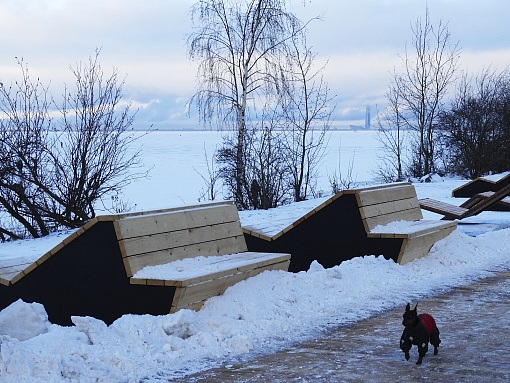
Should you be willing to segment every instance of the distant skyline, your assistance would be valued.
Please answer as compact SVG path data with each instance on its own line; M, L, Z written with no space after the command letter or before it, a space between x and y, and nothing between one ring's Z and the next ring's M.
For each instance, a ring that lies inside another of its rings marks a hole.
M22 58L28 64L30 75L49 85L51 94L59 101L64 83L72 87L74 80L69 67L88 60L97 48L101 48L100 62L106 74L110 74L113 67L117 68L122 79L125 74L124 99L132 101L139 110L135 124L138 129L154 124L156 128L183 128L198 127L198 118L188 116L186 105L195 91L196 64L188 60L186 37L192 30L190 10L195 0L146 0L142 2L133 0L2 0L0 8L0 81L9 84L21 76L15 57ZM289 2L289 9L303 20L320 15L322 20L313 22L308 29L309 44L318 55L317 64L328 62L324 75L338 104L333 117L337 125L364 124L366 106L370 104L373 126L377 107L385 106L384 94L390 79L390 72L401 65L401 56L412 39L411 26L419 16L423 16L427 5L433 25L437 25L440 20L448 25L453 44L458 41L461 50L460 67L472 75L489 66L496 70L502 70L510 64L510 27L507 20L510 10L510 0L501 0L318 0L294 0Z

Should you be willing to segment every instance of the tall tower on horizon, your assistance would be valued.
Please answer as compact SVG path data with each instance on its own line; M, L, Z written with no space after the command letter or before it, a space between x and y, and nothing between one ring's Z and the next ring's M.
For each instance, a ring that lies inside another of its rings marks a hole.
M370 129L371 122L370 117L370 106L368 105L366 106L365 123L365 129Z

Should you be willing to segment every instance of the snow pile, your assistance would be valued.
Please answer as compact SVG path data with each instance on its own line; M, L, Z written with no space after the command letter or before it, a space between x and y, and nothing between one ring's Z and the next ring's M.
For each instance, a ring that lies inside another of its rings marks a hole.
M199 312L184 310L164 316L126 315L107 327L102 321L88 317L72 317L75 327L62 327L49 323L41 306L18 301L0 313L0 380L5 383L18 382L86 382L90 381L111 382L164 381L225 363L232 363L263 353L270 353L296 342L315 337L332 327L365 318L382 310L401 305L427 295L436 294L510 267L510 228L471 237L457 230L434 246L429 256L414 261L403 266L376 256L357 258L326 270L315 261L307 272L293 273L278 271L268 271L232 286L223 296L211 298ZM414 287L402 290L402 285Z
M37 303L27 304L20 300L18 300L0 312L0 335L8 335L11 337L21 341L27 340L39 335L46 333L51 325L48 320L48 316L43 306Z

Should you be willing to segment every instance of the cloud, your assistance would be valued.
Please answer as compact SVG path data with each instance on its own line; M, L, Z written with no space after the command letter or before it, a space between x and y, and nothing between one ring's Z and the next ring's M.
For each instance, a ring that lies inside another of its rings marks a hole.
M0 44L0 80L6 82L20 74L14 56L24 58L29 66L31 75L39 77L44 84L50 82L55 97L60 94L64 83L71 85L74 79L69 67L88 59L98 47L102 48L100 61L107 74L114 67L118 68L120 78L127 77L124 89L126 97L144 105L137 119L190 123L180 99L189 99L195 90L196 63L190 62L187 55L186 36L192 32L191 7L197 0L162 1L158 0L96 0L80 1L58 0L3 0L0 4L0 32L3 38ZM328 0L313 0L304 7L302 0L292 0L287 4L302 20L321 14L323 21L314 22L308 27L309 43L318 54L318 64L329 62L324 73L332 94L337 96L339 118L344 115L339 110L358 110L363 117L365 105L384 102L384 94L390 78L389 72L400 64L399 57L412 37L411 26L418 16L423 15L427 4L434 24L440 20L447 22L454 42L458 41L462 49L461 66L473 73L490 65L502 69L509 64L510 37L506 19L510 11L510 2L506 0L493 0L486 2L475 0L368 0L361 2L357 0L332 1Z

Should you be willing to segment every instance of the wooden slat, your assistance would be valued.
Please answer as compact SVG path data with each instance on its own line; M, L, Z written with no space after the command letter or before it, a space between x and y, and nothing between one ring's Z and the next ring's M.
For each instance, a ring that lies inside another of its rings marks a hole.
M412 247L409 243L406 246L406 248L405 252L400 254L397 261L400 265L403 265L410 262L414 260L425 256L428 255L429 251L433 244L430 244L426 246L420 247Z
M456 226L450 226L426 234L413 237L410 237L406 240L405 240L398 258L398 263L404 264L420 257L426 256L430 251L431 247L438 241L446 237L454 230Z
M381 215L383 215L395 212L403 211L403 219L405 219L407 211L416 210L419 216L422 216L419 204L417 198L408 198L406 199L398 200L394 201L384 202L377 204L360 207L360 211L362 218L369 218ZM414 221L414 218L410 219Z
M399 184L393 187L391 184L384 187L377 188L371 189L362 189L356 194L359 206L364 206L377 204L386 202L399 200L413 198L417 198L416 192L413 186L409 184Z
M176 247L189 247L193 244L199 244L205 242L232 237L238 237L242 235L242 231L238 221L234 221L208 226L175 231L171 232L131 238L119 241L122 254L124 257L154 252L164 250L169 250ZM239 252L245 251L240 242Z
M15 277L21 273L18 271L13 271L9 273L6 273L8 272L2 274L0 278L2 284L3 284L8 286L12 284L11 280Z
M418 200L422 209L434 212L439 214L446 215L454 217L459 217L463 215L468 209L457 206L440 201L427 198Z
M180 292L175 294L172 304L172 311L176 310L191 304L202 301L213 296L220 295L229 287L241 281L267 270L287 270L289 265L289 261L274 264L261 268L248 270L248 271L238 273L227 277L210 280L206 282L176 289Z
M416 210L410 210L403 214L400 211L394 212L384 215L377 216L367 219L363 220L364 225L367 232L371 231L377 226L382 225L386 225L392 222L405 220L406 221L412 221L413 219L417 220L421 219L421 212L417 214Z
M418 220L420 221L414 221L409 223L405 229L400 229L399 232L392 232L390 233L383 230L379 231L373 230L368 233L369 238L404 238L423 235L431 233L442 230L448 230L453 231L457 227L457 223L452 221Z
M146 266L153 265L159 265L181 259L199 256L205 256L222 255L246 251L246 245L244 241L244 237L242 234L238 237L233 237L195 244L188 246L181 247L133 256L125 257L124 262L128 276L130 277L138 271ZM240 250L241 244L243 246Z
M145 236L186 229L213 225L225 222L232 222L238 220L238 212L234 205L209 206L195 208L190 210L186 209L179 210L169 213L163 213L133 217L119 220L115 222L115 227L118 239L126 239L136 237Z

